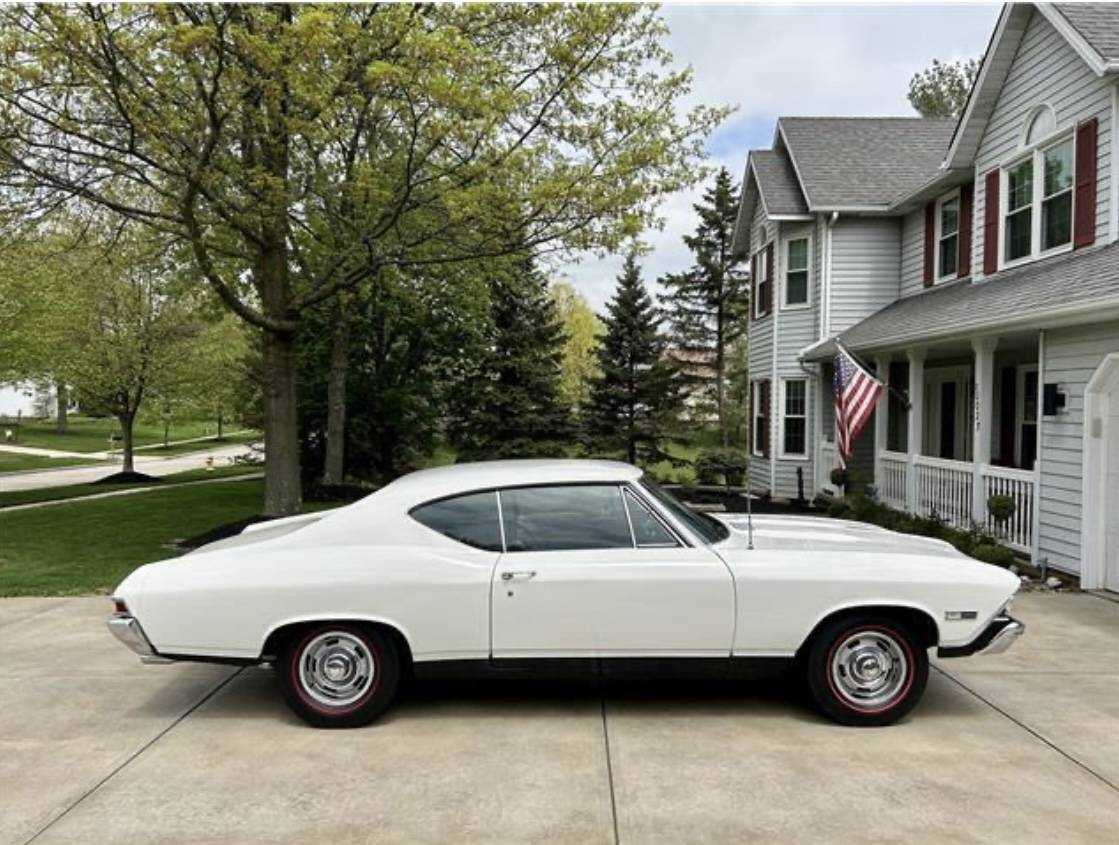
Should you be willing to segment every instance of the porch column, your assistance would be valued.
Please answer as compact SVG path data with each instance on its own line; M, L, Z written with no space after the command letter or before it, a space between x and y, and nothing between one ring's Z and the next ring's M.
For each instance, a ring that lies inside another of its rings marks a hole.
M884 388L878 396L875 412L875 439L874 468L874 482L880 492L884 477L881 454L887 447L888 438L889 406L889 390ZM879 356L875 358L876 374L880 381L888 385L890 360L888 356Z
M916 458L920 455L923 439L924 368L927 352L924 348L908 349L908 398L910 405L907 417L907 446L909 463L907 476L908 510L913 513L918 513L919 501Z
M994 352L997 345L997 337L973 338L972 343L975 357L974 364L973 476L973 495L972 518L978 525L986 522L986 499L981 468L991 462L991 450L994 392Z

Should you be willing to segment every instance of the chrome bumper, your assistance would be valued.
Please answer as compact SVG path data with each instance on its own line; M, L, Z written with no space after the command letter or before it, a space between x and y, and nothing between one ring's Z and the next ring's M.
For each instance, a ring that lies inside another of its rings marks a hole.
M139 656L142 662L149 663L168 663L172 661L160 656L154 649L144 633L139 623L134 617L123 614L118 614L107 620L107 626L110 632L122 643Z
M936 654L941 658L967 656L977 654L998 654L1006 651L1025 630L1025 625L1007 614L1003 613L993 619L977 638L970 643L961 646L939 647Z

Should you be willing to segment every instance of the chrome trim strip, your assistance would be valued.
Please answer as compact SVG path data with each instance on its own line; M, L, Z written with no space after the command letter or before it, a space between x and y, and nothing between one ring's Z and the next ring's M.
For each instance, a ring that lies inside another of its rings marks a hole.
M1012 620L1011 622L1001 629L987 646L977 653L988 655L1002 653L1006 651L1025 630L1025 626L1016 620Z
M118 640L132 651L142 657L158 657L150 642L147 638L137 620L133 617L126 615L116 615L107 620L107 626L109 630Z

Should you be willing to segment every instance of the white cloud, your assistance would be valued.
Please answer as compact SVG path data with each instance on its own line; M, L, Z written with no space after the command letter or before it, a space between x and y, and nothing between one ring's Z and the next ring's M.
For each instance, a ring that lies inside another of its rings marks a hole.
M680 64L690 64L694 72L693 92L680 106L684 110L697 103L736 105L738 109L709 140L710 165L726 165L739 180L748 149L770 146L775 120L780 115L911 115L906 96L909 79L936 58L949 61L978 56L984 51L998 16L999 5L954 5L930 6L847 6L667 5L661 10L672 31L667 43ZM699 197L702 186L667 199L660 212L667 222L663 231L646 233L645 239L653 251L643 259L644 277L649 284L665 273L686 269L690 256L680 238L694 227L692 205ZM559 265L556 276L570 278L599 311L611 295L622 258L585 256L581 261Z

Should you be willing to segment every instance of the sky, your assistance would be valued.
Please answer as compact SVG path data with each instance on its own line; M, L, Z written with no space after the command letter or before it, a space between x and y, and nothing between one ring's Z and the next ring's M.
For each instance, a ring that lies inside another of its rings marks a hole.
M997 21L1000 6L987 4L919 5L701 5L665 4L661 11L671 31L667 44L679 65L691 65L694 75L692 93L678 104L683 112L697 103L732 105L738 109L707 139L708 164L728 167L737 183L741 182L748 149L771 147L777 116L881 116L914 114L906 99L909 79L936 59L948 61L981 56ZM702 193L702 185L668 198L662 206L663 230L646 232L644 240L652 250L642 258L644 279L656 291L655 280L665 273L686 270L691 256L681 239L696 225L692 205ZM598 312L611 297L622 260L619 255L603 258L587 255L556 265L552 278L570 279Z

